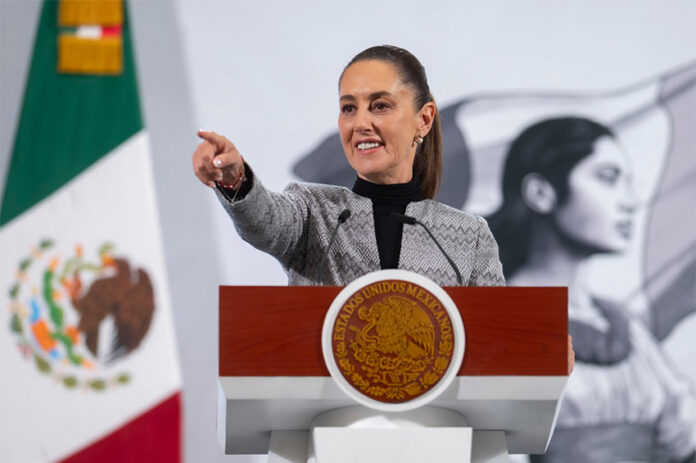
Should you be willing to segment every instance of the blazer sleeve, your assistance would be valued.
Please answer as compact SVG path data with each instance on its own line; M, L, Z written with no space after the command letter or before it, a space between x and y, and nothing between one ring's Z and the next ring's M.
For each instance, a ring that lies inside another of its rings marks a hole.
M491 232L485 219L478 217L479 226L472 270L467 286L505 286L505 281L499 256L497 243Z
M292 260L306 240L309 211L306 195L302 194L301 188L296 184L291 184L283 193L278 193L267 190L253 173L249 177L252 184L242 199L232 200L221 191L215 190L218 198L233 221L236 229L241 237L251 245L277 258L282 264L286 264Z

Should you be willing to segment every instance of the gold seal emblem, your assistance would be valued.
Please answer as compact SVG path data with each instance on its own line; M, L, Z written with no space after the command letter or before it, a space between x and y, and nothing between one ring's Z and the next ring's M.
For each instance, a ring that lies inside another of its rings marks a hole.
M331 337L334 359L341 374L351 386L371 399L386 403L404 403L424 394L435 386L446 373L454 355L454 337L452 321L441 301L427 289L413 282L398 280L382 280L363 287L349 296L339 310L334 322Z

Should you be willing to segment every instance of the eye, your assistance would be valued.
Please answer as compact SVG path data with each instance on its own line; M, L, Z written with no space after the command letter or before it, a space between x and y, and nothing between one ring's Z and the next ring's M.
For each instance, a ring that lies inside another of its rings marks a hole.
M355 106L352 104L346 104L342 106L341 107L341 113L344 114L348 114L352 113L355 109Z
M615 185L620 175L620 170L615 167L605 167L597 170L596 173L597 178L603 183L610 185Z
M378 111L383 111L390 108L391 107L388 103L381 101L377 101L372 104L372 109Z

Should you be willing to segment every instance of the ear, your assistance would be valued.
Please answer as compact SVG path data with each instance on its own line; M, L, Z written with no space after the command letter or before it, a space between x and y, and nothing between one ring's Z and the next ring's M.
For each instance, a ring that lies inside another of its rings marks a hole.
M418 120L417 135L424 137L428 134L431 128L434 121L436 112L437 110L435 104L432 102L427 102L420 110L417 116Z
M528 174L523 178L521 192L522 198L526 205L532 210L540 214L548 214L554 210L557 200L557 196L554 188L544 176L534 172Z

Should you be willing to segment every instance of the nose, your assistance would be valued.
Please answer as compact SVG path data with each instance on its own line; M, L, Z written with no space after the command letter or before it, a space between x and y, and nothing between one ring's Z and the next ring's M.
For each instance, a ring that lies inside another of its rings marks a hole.
M360 108L356 110L354 122L354 131L357 133L364 133L372 131L371 113L366 109Z
M624 194L620 201L619 206L621 211L626 213L631 214L635 212L637 208L639 200L638 199L637 193L631 181L626 181L624 189Z

